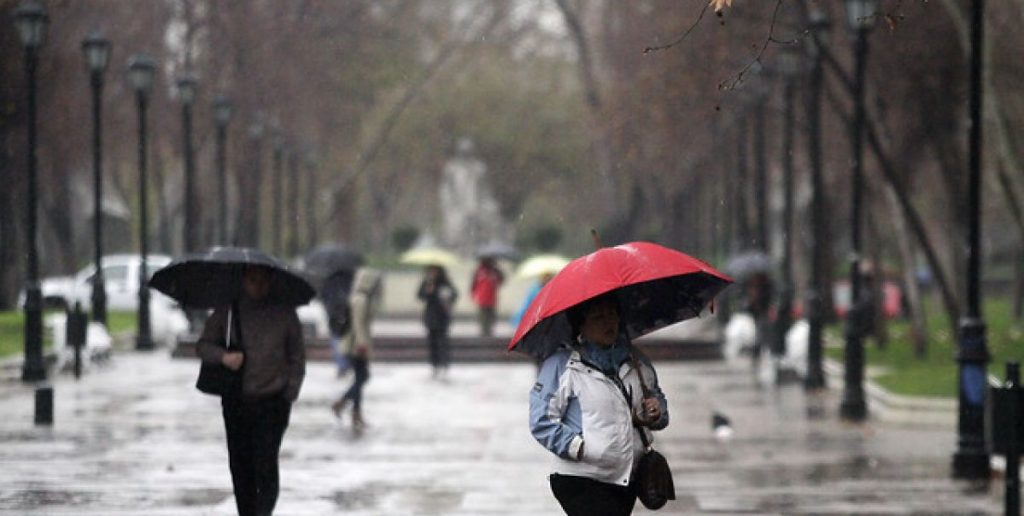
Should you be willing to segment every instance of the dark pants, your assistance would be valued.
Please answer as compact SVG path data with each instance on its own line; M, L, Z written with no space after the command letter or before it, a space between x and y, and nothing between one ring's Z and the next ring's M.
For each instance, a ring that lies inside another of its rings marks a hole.
M237 397L222 397L222 408L226 432L231 474L237 509L240 516L259 515L272 515L279 491L278 455L283 436L289 420L291 404L280 395L254 401L243 400Z
M354 373L354 379L352 384L342 397L342 400L351 400L354 411L359 411L361 407L362 388L368 380L370 376L369 369L369 362L367 358L356 356L349 356L349 360Z
M496 308L492 306L493 307L479 307L479 321L481 328L481 332L482 336L491 336L493 333L493 327L496 316Z
M584 477L554 474L549 477L552 492L568 516L623 516L631 514L634 507L637 495L635 483L631 482L628 486L621 486L598 481Z
M442 328L434 328L428 329L428 342L430 350L430 359L431 363L435 368L448 366L450 361L449 339L448 334L448 327Z

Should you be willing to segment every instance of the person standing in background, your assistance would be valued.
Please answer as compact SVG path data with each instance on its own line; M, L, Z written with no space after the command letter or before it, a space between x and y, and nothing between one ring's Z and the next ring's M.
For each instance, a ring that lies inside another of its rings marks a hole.
M430 348L430 359L433 370L433 377L437 378L446 374L450 363L449 332L453 307L458 297L458 291L451 283L444 267L437 265L428 265L425 269L425 275L418 289L417 298L424 302L423 321L428 333L428 344Z
M471 297L478 307L481 335L489 337L493 334L493 325L495 320L498 295L498 290L504 280L504 274L497 266L494 257L485 256L480 259L479 265L474 272L470 287Z

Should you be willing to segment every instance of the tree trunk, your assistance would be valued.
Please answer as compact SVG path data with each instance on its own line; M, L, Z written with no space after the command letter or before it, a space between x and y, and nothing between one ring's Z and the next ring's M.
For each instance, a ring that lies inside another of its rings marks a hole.
M602 184L603 204L608 208L604 216L608 219L614 219L621 209L614 177L612 173L611 141L604 114L604 108L594 71L593 57L582 22L567 0L555 0L556 5L562 14L577 52L580 79L583 86L588 113L591 142L591 151L594 158L597 175Z
M928 353L928 345L926 315L922 302L921 294L915 273L916 267L916 262L911 244L914 237L907 226L904 216L900 209L899 199L890 184L885 189L886 198L895 232L901 267L902 281L904 287L903 293L906 297L906 304L908 308L910 321L910 339L916 358L925 358Z

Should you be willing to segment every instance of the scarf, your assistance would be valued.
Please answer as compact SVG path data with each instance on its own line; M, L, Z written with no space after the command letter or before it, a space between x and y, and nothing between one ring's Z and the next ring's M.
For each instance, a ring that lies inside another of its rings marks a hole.
M614 375L618 373L619 368L629 357L629 352L628 345L621 340L617 340L612 346L607 347L603 347L584 340L581 352L583 359L592 364L606 374Z

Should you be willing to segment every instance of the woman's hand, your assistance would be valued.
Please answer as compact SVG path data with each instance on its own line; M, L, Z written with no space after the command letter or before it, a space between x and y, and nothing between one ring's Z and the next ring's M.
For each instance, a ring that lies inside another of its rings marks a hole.
M242 352L234 351L228 351L223 354L221 361L224 366L233 371L238 371L242 366L244 362L244 355Z
M658 399L654 397L647 397L642 399L643 416L641 420L648 424L658 421L661 417L661 412L660 403Z

